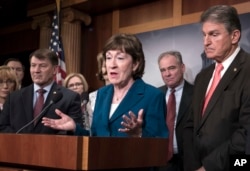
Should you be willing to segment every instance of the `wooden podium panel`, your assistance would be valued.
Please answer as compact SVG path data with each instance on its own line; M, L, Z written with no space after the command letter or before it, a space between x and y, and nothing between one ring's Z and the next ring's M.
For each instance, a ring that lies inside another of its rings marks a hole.
M92 170L99 169L130 168L144 167L157 166L161 166L166 165L167 161L167 139L149 138L105 138L93 137L89 139L89 148L83 147L83 153L86 152L84 149L89 149L88 156L83 158L83 169L87 169ZM88 158L88 161L84 160Z
M55 168L62 169L77 170L81 167L77 165L80 164L79 158L81 151L78 150L82 148L82 142L80 137L74 136L64 136L42 135L20 134L0 134L0 144L1 148L0 157L0 162L9 164L13 166L16 165L22 165L22 167L30 166L41 167Z
M98 170L107 169L130 168L134 168L156 166L162 166L166 164L167 143L167 139L159 138L126 138L104 137L83 137L75 136L27 134L0 134L0 145L1 149L0 156L0 166L6 166L15 168L19 168L41 170Z

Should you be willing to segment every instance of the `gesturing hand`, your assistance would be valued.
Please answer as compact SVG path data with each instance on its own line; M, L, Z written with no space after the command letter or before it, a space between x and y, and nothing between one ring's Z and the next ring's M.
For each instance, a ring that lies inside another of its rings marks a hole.
M43 117L42 122L44 125L58 130L73 131L74 131L76 126L74 120L72 118L65 114L60 111L61 110L56 109L55 112L55 113L62 118L58 119L52 119L45 117Z
M138 113L138 118L136 118L136 115L131 111L129 111L129 117L125 115L121 116L123 117L123 122L121 122L121 125L124 127L119 129L120 132L124 132L128 134L129 136L134 137L140 137L142 136L142 132L143 116L143 109L140 109Z

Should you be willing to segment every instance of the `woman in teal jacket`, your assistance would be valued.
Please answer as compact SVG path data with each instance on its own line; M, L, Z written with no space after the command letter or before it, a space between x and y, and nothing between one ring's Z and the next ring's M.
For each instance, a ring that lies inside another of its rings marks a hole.
M43 118L44 125L57 129L68 130L74 131L76 135L86 135L111 137L168 137L168 132L165 120L166 109L165 96L160 90L146 83L141 79L144 73L145 61L141 43L138 38L130 34L118 34L112 36L107 42L103 50L103 55L105 60L108 78L111 84L98 90L96 102L94 110L92 126L90 132L81 128L81 126L75 124L71 118L57 110L56 111L61 118L62 119L55 119Z

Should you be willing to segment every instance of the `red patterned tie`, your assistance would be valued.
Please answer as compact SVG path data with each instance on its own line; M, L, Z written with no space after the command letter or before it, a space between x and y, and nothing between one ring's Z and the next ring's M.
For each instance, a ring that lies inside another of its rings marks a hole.
M216 67L214 77L212 83L208 92L206 96L203 108L202 114L204 114L204 112L211 97L221 78L221 74L220 74L223 69L223 65L220 63L218 63Z
M44 104L44 93L47 91L43 89L39 89L38 91L37 89L38 94L39 94L34 107L34 114L33 112L34 118L38 116L41 112ZM36 124L37 121L33 122Z
M174 92L175 94L175 89L172 89L168 99L167 108L167 124L169 131L169 136L168 153L168 161L172 158L173 154L173 144L174 130L175 124L176 108L176 103L175 96Z

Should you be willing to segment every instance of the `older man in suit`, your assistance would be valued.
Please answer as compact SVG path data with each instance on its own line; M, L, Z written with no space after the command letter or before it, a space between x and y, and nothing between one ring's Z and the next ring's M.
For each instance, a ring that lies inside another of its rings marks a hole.
M175 109L174 124L173 135L170 131L170 136L173 136L173 138L169 138L169 141L174 141L170 143L169 142L170 148L168 152L169 159L168 163L166 167L159 168L159 170L164 171L182 171L183 169L183 138L182 139L184 125L187 118L188 110L190 106L193 92L193 85L188 82L184 79L185 66L183 62L181 53L178 51L168 51L161 54L158 59L159 68L161 73L162 78L165 84L159 88L165 93L165 97L167 102L169 101L172 90L175 90L174 94L175 98ZM171 127L169 122L166 122L168 127L171 132ZM168 118L171 114L167 112L166 118ZM171 154L173 148L173 154Z
M216 61L216 63L201 71L197 76L194 85L195 85L192 105L191 108L190 117L184 130L184 167L187 170L210 171L228 171L230 166L229 161L230 155L237 154L244 154L246 141L246 129L250 124L250 82L249 78L250 68L250 54L246 53L238 44L241 36L241 24L236 9L226 5L212 6L201 15L201 20L203 36L204 49L207 57Z
M61 132L57 130L46 127L41 123L41 117L45 116L53 118L58 118L58 115L55 114L55 109L59 109L65 112L71 117L78 123L82 123L81 119L80 96L76 93L66 88L60 86L55 83L53 79L57 71L58 59L56 53L48 49L38 49L30 55L30 72L33 84L29 86L17 91L10 94L7 99L4 105L3 110L0 116L0 131L3 132L16 133L14 132L27 133L59 134L65 133L67 132ZM43 107L43 112L41 109L35 114L35 108L39 105L36 105L40 98L38 91L41 89L43 93L40 107L44 106ZM58 96L58 94L63 96Z

